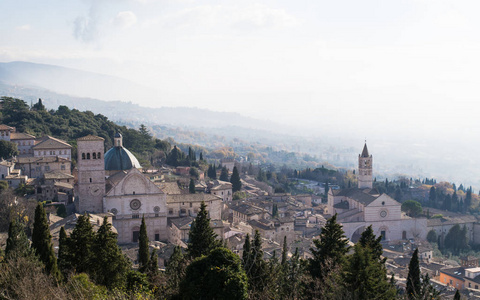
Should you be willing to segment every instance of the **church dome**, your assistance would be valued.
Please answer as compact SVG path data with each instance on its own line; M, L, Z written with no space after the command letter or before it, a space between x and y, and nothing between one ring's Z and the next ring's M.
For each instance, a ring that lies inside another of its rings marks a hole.
M141 168L141 166L137 159L130 151L123 147L122 142L122 136L118 132L115 136L115 143L116 145L106 152L104 156L105 168L106 171L115 171L128 170L134 168Z

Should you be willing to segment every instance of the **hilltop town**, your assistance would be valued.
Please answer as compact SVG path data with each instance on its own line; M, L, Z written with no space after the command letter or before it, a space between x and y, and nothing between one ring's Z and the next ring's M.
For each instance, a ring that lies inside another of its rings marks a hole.
M370 227L374 235L380 238L388 274L394 274L399 286L405 286L409 262L415 249L419 252L421 273L429 275L436 287L447 295L457 289L480 295L480 268L474 251L480 244L480 222L474 213L478 207L478 196L472 193L472 189L427 179L398 178L389 182L377 182L375 176L374 149L369 149L366 142L358 152L358 167L354 170L336 170L324 168L293 170L280 166L264 167L252 157L242 157L228 152L220 158L189 147L187 155L176 145L160 146L164 151L146 161L143 155L138 156L125 145L133 145L132 135L117 129L109 137L84 129L73 139L67 141L58 136L49 135L36 128L37 135L19 129L17 121L0 125L0 138L4 158L0 162L0 171L3 190L14 189L17 195L28 200L43 203L48 215L53 245L58 246L61 228L71 233L81 215L87 214L93 227L99 228L105 216L111 224L123 251L135 264L139 264L136 253L140 238L142 219L146 224L150 249L156 249L159 268L164 269L176 246L185 250L188 246L190 229L202 206L206 204L211 228L228 249L242 257L246 237L260 233L265 261L272 259L286 248L288 257L296 255L302 259L313 259L312 249L328 219L335 215L351 245L358 242L364 231ZM15 103L11 99L3 98L4 120L8 121L6 107ZM30 111L42 111L42 104L40 100ZM148 131L144 126L139 132L148 137ZM66 114L69 108L62 108ZM465 239L457 242L458 237Z

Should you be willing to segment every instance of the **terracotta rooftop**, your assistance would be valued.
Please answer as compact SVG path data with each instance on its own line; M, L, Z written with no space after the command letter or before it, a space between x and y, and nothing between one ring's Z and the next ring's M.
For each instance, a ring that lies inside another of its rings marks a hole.
M12 132L14 133L11 133L10 138L12 140L16 140L31 139L35 139L35 136L29 134L16 132Z
M73 147L66 142L62 140L50 136L46 136L41 138L40 137L38 144L37 144L32 148L36 150L43 149L59 149L59 148L63 149L67 148L69 149Z
M15 128L14 127L10 127L10 126L4 124L0 124L0 130L5 131L3 130L15 131Z

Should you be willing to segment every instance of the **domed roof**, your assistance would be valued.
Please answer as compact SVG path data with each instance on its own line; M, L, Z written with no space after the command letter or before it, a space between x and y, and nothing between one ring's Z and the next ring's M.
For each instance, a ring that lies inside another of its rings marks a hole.
M138 161L136 157L128 150L121 146L120 147L116 146L118 147L113 147L105 153L104 158L105 166L105 170L128 170L134 168L142 168Z

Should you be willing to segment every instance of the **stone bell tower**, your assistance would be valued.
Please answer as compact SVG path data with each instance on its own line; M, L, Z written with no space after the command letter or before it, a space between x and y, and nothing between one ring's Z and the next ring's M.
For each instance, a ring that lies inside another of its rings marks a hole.
M373 188L373 173L372 175L373 167L373 159L371 154L370 156L367 148L366 141L362 152L359 156L358 179L358 188L361 189Z
M104 139L97 136L90 135L77 139L77 157L78 179L76 185L76 210L80 213L86 212L99 213L103 213L103 200L105 193L105 176L104 153Z

